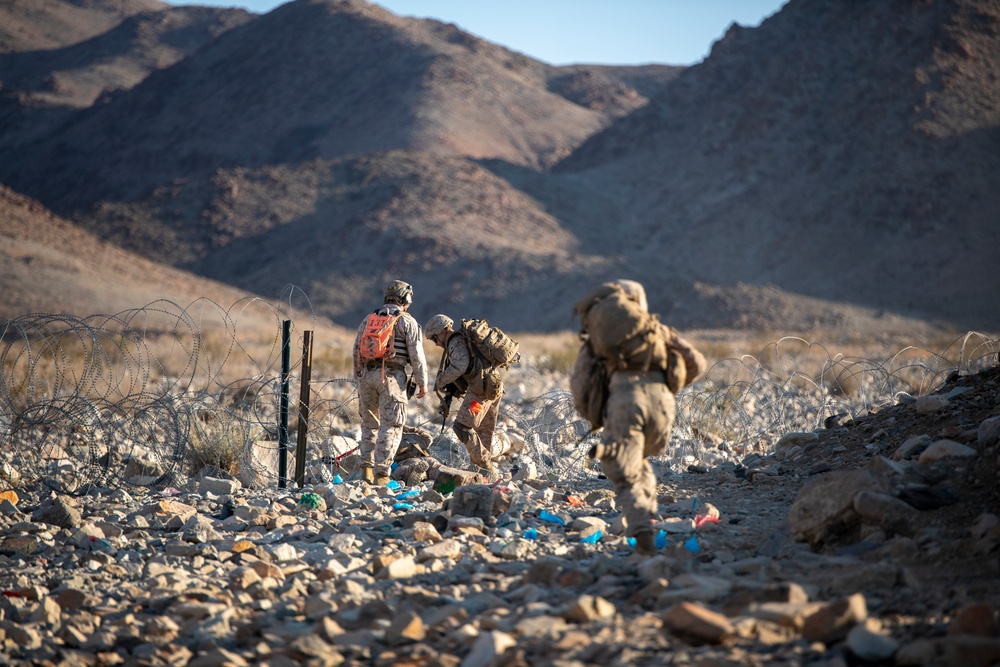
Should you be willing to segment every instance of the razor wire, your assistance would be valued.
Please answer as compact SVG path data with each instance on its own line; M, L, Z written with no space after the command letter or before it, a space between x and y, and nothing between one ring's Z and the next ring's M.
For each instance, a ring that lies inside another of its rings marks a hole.
M291 318L300 350L305 326L295 326L295 319L317 321L308 310L292 309L291 294L280 306L252 297L225 307L204 298L185 306L164 300L111 315L29 314L0 324L0 486L41 485L63 493L82 494L95 489L159 490L217 470L238 476L247 485L262 487L278 485L281 322ZM719 360L696 383L679 393L673 435L659 463L673 469L740 461L753 454L767 455L783 433L820 429L828 417L854 418L896 403L903 396L929 394L953 373L970 374L996 364L1000 340L971 331L940 352L910 346L883 360L846 357L798 337L785 337L752 354ZM544 370L528 357L509 372L493 449L509 473L526 467L546 479L578 480L599 475L586 451L600 437L574 409L566 372ZM310 417L300 425L291 409L287 450L291 471L298 427L307 429L306 480L320 483L353 472L361 436L355 380L333 374L309 382ZM464 448L441 422L431 401L412 401L407 427L430 436L431 454L445 465L464 467L470 462ZM297 382L301 362L293 357L290 381Z

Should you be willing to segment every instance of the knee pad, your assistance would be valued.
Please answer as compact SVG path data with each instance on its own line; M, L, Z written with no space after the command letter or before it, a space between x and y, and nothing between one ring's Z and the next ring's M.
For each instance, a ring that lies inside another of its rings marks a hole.
M473 429L466 425L456 422L453 425L453 429L461 443L468 443L470 440L473 433Z

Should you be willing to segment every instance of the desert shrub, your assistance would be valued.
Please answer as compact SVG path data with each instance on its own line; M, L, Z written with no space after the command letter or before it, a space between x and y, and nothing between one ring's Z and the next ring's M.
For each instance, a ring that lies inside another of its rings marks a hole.
M254 427L231 412L203 410L196 412L191 421L185 453L188 474L193 475L206 466L215 466L235 476L239 471L239 464L245 448L254 436L254 432L260 433L261 429Z

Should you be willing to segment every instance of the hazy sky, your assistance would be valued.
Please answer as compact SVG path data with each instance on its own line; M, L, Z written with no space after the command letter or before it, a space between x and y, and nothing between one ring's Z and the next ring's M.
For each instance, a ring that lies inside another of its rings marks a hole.
M431 18L455 24L470 33L554 65L577 63L606 64L636 64L653 63L683 65L699 62L707 55L713 42L734 22L744 26L755 26L784 5L787 0L378 0L378 4L398 15ZM188 4L243 7L258 13L266 13L283 2L272 0L202 0L195 2L172 0L172 4Z

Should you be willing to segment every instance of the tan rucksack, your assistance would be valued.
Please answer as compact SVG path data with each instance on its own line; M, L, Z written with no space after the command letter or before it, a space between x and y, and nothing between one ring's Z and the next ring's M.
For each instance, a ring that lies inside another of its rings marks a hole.
M491 327L486 319L462 319L459 331L465 334L467 338L489 367L507 367L520 359L518 342L496 327Z
M582 328L592 347L594 355L605 360L610 369L648 370L656 368L667 369L669 361L668 346L662 334L658 316L650 314L617 283L604 283L576 303L575 310L580 318Z
M578 413L591 424L593 431L603 426L605 408L609 394L609 381L607 365L603 360L595 355L589 343L585 341L581 347L570 378L570 387L574 402L574 406Z

